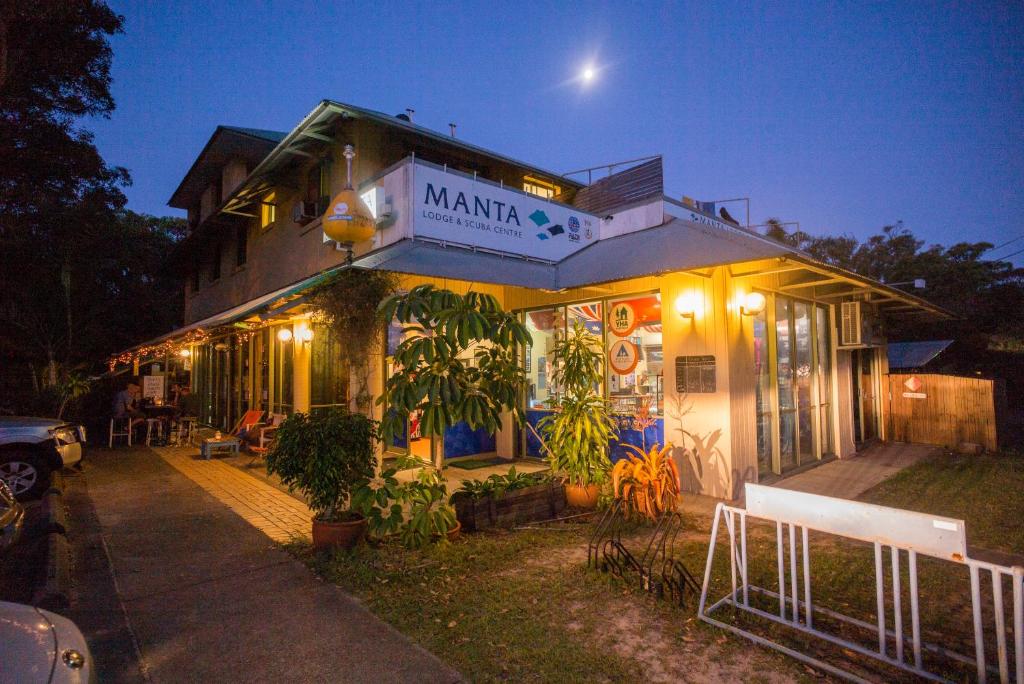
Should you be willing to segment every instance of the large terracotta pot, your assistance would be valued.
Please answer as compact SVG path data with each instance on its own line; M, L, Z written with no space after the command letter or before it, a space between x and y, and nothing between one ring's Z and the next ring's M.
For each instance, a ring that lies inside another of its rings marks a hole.
M566 500L569 507L589 510L596 509L600 492L599 487L595 484L584 486L566 483L565 488Z
M326 522L314 518L312 525L313 548L317 550L335 547L352 548L364 537L367 527L367 521L363 516L356 520L341 522Z

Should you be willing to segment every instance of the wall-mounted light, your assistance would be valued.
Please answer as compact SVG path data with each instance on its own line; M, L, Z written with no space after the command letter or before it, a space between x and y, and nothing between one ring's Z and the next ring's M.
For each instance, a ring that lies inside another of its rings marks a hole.
M693 292L686 292L679 295L676 299L674 304L676 310L679 315L685 318L694 318L701 312L702 306L702 298Z
M188 348L184 348L180 350L179 349L178 355L183 358L189 358L191 355L191 350Z
M293 335L291 328L287 327L283 327L277 331L277 336L278 340L284 343L288 342L292 339Z
M223 352L228 351L229 347L228 343L219 342L214 345L214 349L219 352Z
M310 343L313 338L313 329L307 326L303 326L298 329L297 334L297 338L303 343Z
M740 312L744 315L755 315L760 313L765 309L766 303L766 298L761 292L750 292L745 295L741 303Z

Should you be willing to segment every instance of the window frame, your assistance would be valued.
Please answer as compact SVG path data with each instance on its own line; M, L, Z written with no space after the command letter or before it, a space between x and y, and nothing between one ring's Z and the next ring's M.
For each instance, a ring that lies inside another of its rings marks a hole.
M276 213L277 205L277 200L276 191L271 191L262 196L260 203L260 230L264 232L271 230L276 224L277 217Z

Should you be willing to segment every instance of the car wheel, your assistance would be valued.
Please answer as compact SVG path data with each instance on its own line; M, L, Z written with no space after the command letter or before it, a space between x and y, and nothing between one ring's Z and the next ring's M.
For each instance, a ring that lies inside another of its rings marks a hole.
M50 478L48 469L41 465L38 459L32 454L21 452L0 453L0 479L3 479L17 499L22 500L38 498L49 485Z

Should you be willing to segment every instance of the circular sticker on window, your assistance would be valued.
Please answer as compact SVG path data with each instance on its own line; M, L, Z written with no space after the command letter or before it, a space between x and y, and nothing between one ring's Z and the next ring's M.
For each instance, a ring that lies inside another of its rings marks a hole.
M624 337L632 333L636 326L636 313L632 305L626 302L615 303L610 309L609 314L609 326L612 333L620 337Z
M609 351L609 363L612 370L619 375L627 375L633 372L638 363L639 357L639 351L636 345L632 342L628 340L619 340L612 345Z

